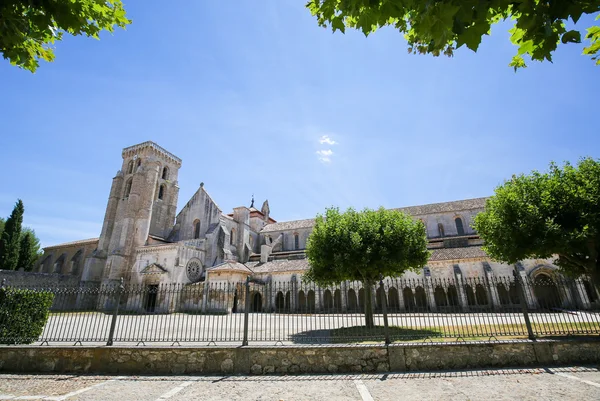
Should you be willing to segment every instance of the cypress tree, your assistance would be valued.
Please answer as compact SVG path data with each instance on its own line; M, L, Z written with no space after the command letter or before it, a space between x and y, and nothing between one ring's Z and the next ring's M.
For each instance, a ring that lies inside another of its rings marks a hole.
M0 269L9 270L13 270L18 269L20 241L21 229L23 218L24 208L23 203L19 198L10 216L6 221L4 229L0 238Z
M17 268L24 268L25 271L30 271L32 267L35 262L36 257L36 253L34 249L34 239L31 232L26 231L21 234L19 253L18 263Z

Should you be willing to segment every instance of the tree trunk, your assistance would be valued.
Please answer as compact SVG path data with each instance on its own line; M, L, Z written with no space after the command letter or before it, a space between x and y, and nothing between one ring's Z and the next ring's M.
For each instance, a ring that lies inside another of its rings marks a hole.
M364 294L365 300L364 298L365 310L365 326L368 328L373 328L374 326L373 308L372 301L372 297L373 283L369 280L365 280L364 285Z

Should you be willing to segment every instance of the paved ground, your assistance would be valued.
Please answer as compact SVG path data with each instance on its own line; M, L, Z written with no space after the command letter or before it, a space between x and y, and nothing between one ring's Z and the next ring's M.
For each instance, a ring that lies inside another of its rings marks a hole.
M514 369L362 375L246 376L169 376L165 377L141 376L122 377L55 375L0 375L0 400L192 400L396 400L400 399L421 400L513 400L587 400L600 399L600 369L596 367Z

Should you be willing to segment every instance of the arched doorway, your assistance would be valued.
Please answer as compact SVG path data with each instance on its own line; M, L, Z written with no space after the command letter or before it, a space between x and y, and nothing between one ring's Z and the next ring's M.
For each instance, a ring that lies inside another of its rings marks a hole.
M262 297L260 293L258 292L254 292L252 296L252 300L251 307L252 312L261 312L262 310Z
M365 305L365 293L364 288L360 288L358 294L358 303L359 309L360 311L364 311Z
M403 290L403 298L406 310L409 311L414 311L416 307L415 302L414 296L412 291L410 287L405 287Z
M276 294L275 307L276 312L281 312L284 310L285 304L284 296L282 292L280 291Z
M298 293L298 305L299 311L304 312L305 312L307 308L306 301L306 296L303 290L300 290Z
M334 292L334 300L333 298L334 304L334 308L336 312L341 312L342 310L342 300L341 291L338 289L337 288Z
M389 311L396 312L400 310L399 294L397 289L394 287L390 287L388 291L388 292Z
M323 307L325 312L331 312L333 309L333 298L330 290L328 289L324 291L323 298Z
M447 290L448 304L454 309L460 305L459 300L457 289L455 285L449 285Z
M505 285L502 283L498 283L496 287L497 289L498 297L501 305L509 305L510 303L510 299L508 291L506 289Z
M485 287L481 284L477 284L476 286L475 293L477 304L480 306L484 306L488 305L488 300L487 293Z
M348 311L356 312L358 310L358 306L356 293L353 288L348 291Z
M314 313L315 311L315 294L314 290L309 290L307 296L307 306L308 310L310 313Z
M436 306L444 308L448 305L448 302L446 294L444 290L441 286L437 286L434 291L434 298Z
M541 309L549 309L558 307L561 305L561 301L559 292L555 282L547 273L539 273L534 279L534 293Z
M467 298L467 302L469 306L476 306L476 301L475 294L474 294L472 286L469 284L468 284L464 286L464 290Z
M517 283L512 282L509 286L509 298L511 303L516 305L520 303L520 299L516 284Z
M424 311L428 310L428 306L426 293L424 288L420 286L418 286L415 290L415 297L416 309Z

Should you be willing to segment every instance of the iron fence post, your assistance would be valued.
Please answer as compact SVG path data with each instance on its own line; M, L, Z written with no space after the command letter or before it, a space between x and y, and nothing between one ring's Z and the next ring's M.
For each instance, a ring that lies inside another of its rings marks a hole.
M382 275L380 273L380 280L379 285L380 283L382 309L384 324L384 328L385 344L387 345L391 343L389 333L389 329L387 311L387 298L385 294L383 279Z
M248 346L248 324L249 320L250 300L250 291L249 293L250 285L250 280L249 275L246 280L245 287L245 305L244 318L243 339L242 346Z
M535 341L535 336L532 328L531 323L528 312L527 302L525 296L523 284L520 276L515 266L515 270L513 270L513 274L519 297L519 303L520 303L526 326L528 333L528 338L533 341Z
M123 282L125 281L121 277L119 286L117 287L116 298L116 304L113 312L111 324L107 343L106 346L112 346L113 344L114 333L116 326L121 297L122 292L124 288Z

